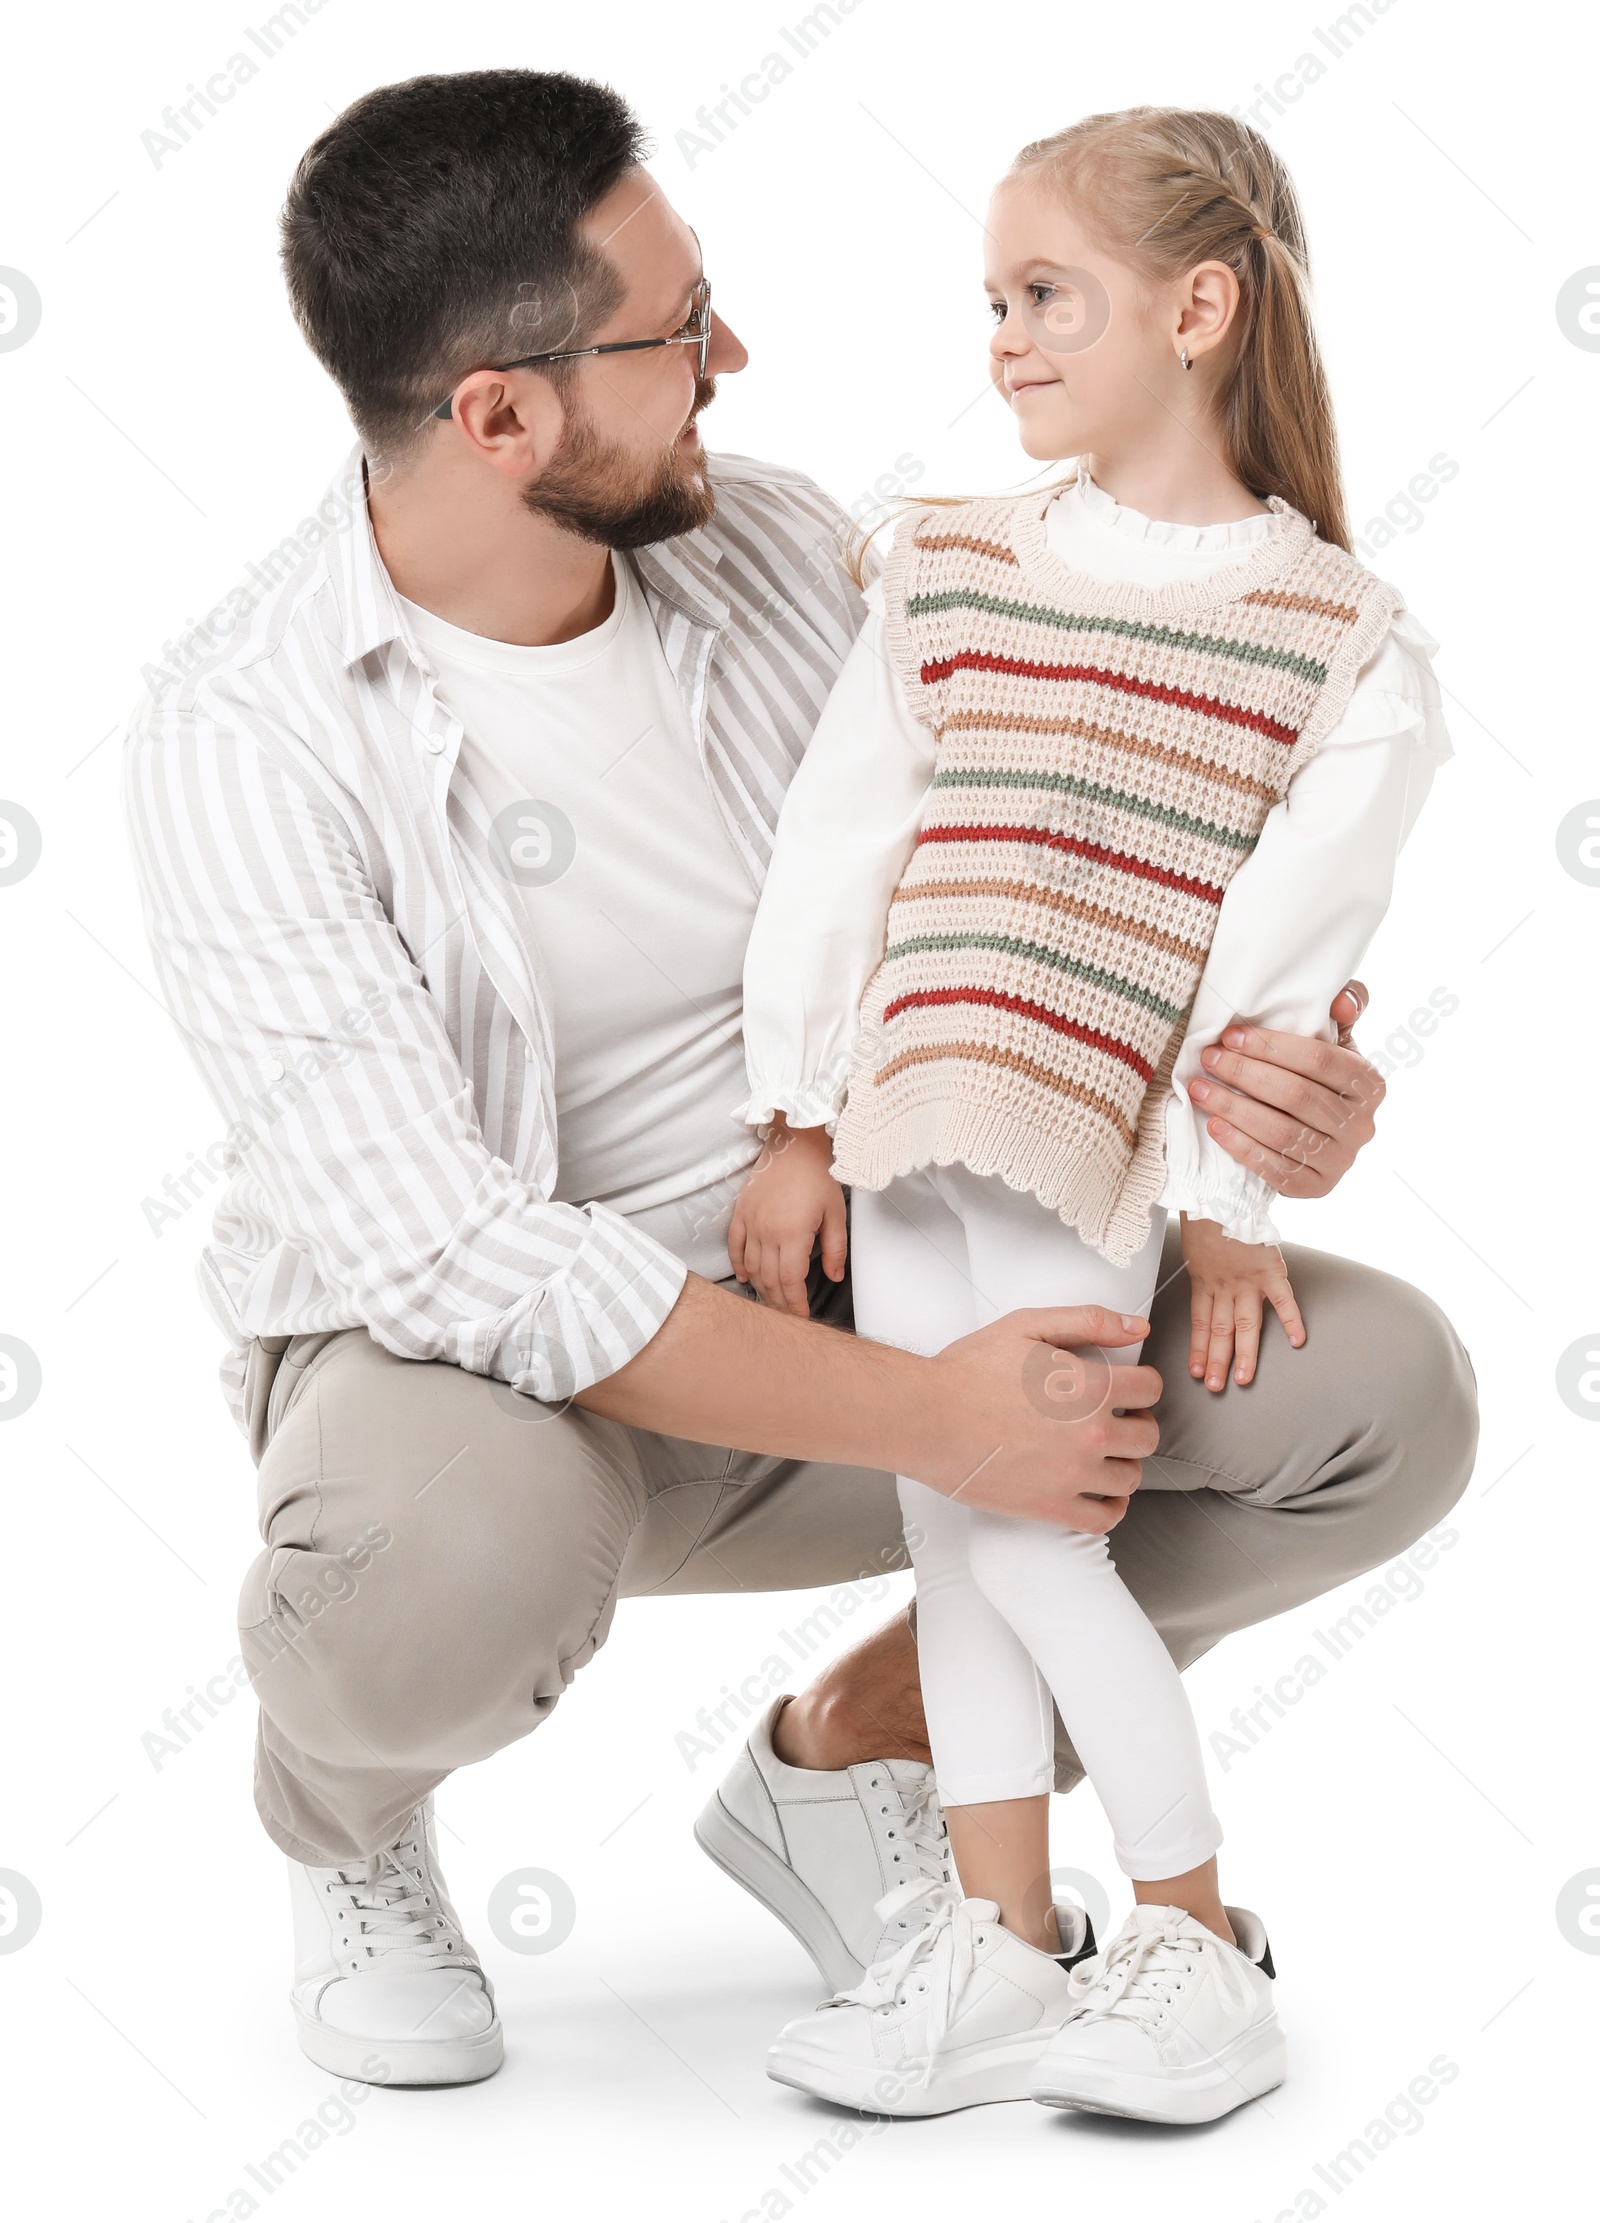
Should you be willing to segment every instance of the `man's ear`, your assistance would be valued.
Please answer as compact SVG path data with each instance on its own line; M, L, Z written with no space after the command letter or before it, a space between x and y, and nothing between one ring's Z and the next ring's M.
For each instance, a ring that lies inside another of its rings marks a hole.
M471 374L454 392L448 435L464 443L474 459L512 479L531 480L541 476L559 445L567 422L561 399L550 380L532 373L485 370Z

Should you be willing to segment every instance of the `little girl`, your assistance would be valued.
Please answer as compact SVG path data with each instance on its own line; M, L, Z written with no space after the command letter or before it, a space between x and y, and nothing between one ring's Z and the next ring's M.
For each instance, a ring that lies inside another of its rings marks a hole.
M750 1121L770 1129L729 1233L733 1268L768 1300L798 1309L817 1231L827 1272L842 1276L849 1185L857 1331L930 1354L1012 1308L1092 1304L1147 1322L1169 1208L1179 1209L1192 1306L1191 1369L1215 1391L1253 1379L1264 1299L1297 1347L1306 1339L1260 1179L1225 1155L1186 1096L1203 1048L1233 1018L1315 1033L1385 910L1396 855L1447 745L1427 659L1435 644L1349 552L1332 417L1306 301L1306 246L1291 180L1263 138L1226 115L1144 108L1091 118L1025 149L994 195L986 229L992 375L1033 458L1077 458L1074 476L1040 493L923 508L903 519L863 628L788 796L744 974ZM932 1752L960 1883L903 1886L884 1916L917 1914L901 1950L777 2041L770 2073L819 2096L895 2114L1018 2097L1164 2121L1206 2121L1279 2084L1286 2070L1262 1923L1219 1896L1216 1820L1178 1670L1116 1571L1106 1537L983 1512L904 1477L898 1485L917 1577L919 1662ZM1070 1975L1048 1883L1047 1795L1056 1781L1052 1702L1105 1807L1137 1905L1120 1934ZM1034 1388L1065 1425L1090 1420L1140 1346L1071 1358Z

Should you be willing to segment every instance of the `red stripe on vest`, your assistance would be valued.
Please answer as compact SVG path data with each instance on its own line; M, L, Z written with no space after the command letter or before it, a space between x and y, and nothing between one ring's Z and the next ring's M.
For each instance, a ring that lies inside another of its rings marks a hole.
M883 1009L884 1024L904 1010L931 1006L978 1005L1012 1012L1041 1024L1126 1064L1147 1084L1152 1078L1153 1067L1129 1045L1039 1005L1003 992L975 989L951 989L914 992L891 1000Z
M1084 840L1033 827L958 825L927 828L917 836L915 847L930 843L1015 842L1052 848L1140 877L1217 906L1221 904L1224 891L1213 885Z
M1259 713L1175 688L1087 665L1053 665L977 652L962 652L949 658L922 664L919 676L924 685L944 680L957 670L974 670L1049 680L1082 681L1188 709L1248 728L1292 748L1298 738L1297 730Z

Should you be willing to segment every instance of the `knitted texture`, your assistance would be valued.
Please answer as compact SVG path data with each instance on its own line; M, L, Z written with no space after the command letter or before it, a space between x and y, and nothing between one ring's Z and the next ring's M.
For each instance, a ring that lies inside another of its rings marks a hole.
M1049 549L1043 525L1051 491L926 510L904 520L886 571L886 639L914 712L935 734L935 769L915 849L890 907L886 954L866 990L848 1093L835 1135L835 1170L843 1181L874 1189L925 1165L959 1163L1033 1194L1113 1263L1127 1263L1143 1245L1165 1174L1165 1099L1227 886L1294 776L1345 710L1358 672L1382 639L1401 598L1282 503L1244 561L1199 580L1149 590L1071 572Z

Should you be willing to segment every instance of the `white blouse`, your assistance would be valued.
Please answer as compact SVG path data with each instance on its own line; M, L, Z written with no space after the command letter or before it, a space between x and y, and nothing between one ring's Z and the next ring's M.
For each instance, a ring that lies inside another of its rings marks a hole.
M1239 1165L1206 1133L1207 1114L1189 1101L1186 1083L1201 1074L1200 1053L1234 1019L1333 1040L1329 1003L1357 966L1390 901L1395 861L1440 765L1452 755L1430 661L1438 643L1404 610L1360 673L1345 713L1266 818L1258 843L1229 883L1176 1066L1166 1112L1167 1179L1160 1203L1218 1223L1237 1241L1278 1243L1269 1208L1275 1193L1260 1176ZM746 953L743 1028L750 1095L734 1116L761 1125L781 1110L793 1126L835 1125L843 1100L863 990L884 953L889 902L911 856L934 766L934 736L913 714L884 647L883 588L868 590L868 618L838 678L782 809L773 861ZM1154 587L1236 563L1270 525L1267 513L1207 528L1155 522L1119 505L1082 471L1046 512L1049 547L1065 562L1098 578Z

